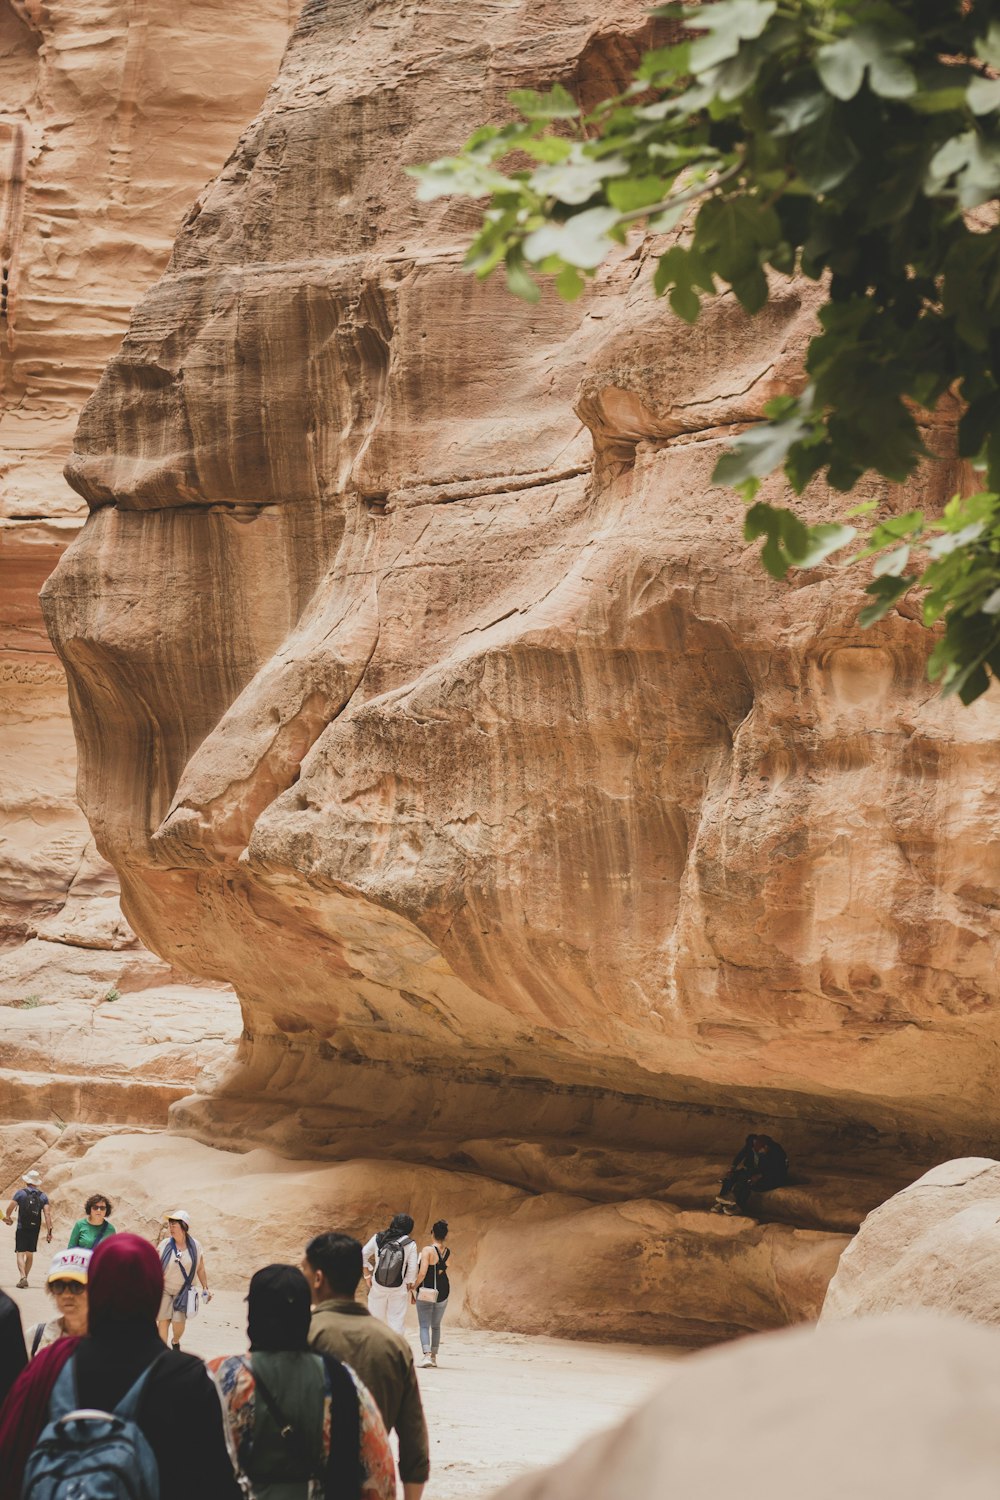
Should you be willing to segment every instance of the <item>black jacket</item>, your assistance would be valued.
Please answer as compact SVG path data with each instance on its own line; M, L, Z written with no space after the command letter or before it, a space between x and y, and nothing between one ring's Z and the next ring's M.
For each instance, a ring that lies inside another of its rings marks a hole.
M759 1153L754 1150L752 1142L755 1137L748 1136L743 1148L733 1160L732 1171L746 1170L752 1177L759 1177L759 1181L756 1185L763 1189L772 1188L786 1184L788 1175L788 1158L783 1148L770 1137L757 1135L756 1138L768 1142L768 1150Z
M4 1400L18 1375L27 1362L27 1356L18 1306L6 1293L0 1291L0 1406Z
M83 1339L76 1352L77 1398L81 1406L112 1410L146 1367L158 1359L141 1398L136 1420L150 1444L159 1466L161 1500L240 1500L241 1492L236 1482L225 1441L220 1397L202 1361L194 1356L166 1349L153 1326L132 1325Z

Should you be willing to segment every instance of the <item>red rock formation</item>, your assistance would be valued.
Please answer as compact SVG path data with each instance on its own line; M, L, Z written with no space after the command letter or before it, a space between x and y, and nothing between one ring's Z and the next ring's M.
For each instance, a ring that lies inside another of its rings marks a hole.
M54 7L39 0L0 0L0 676L0 942L35 932L38 920L59 910L88 850L90 835L74 797L75 757L63 672L44 632L36 593L86 514L61 477L79 410L120 341L135 300L164 268L173 236L193 193L218 166L272 79L296 9L292 0L178 0L167 8L141 0L69 0ZM73 941L117 943L123 930L121 915L104 907L84 918L76 911Z
M856 630L857 583L828 567L775 586L740 539L740 503L708 479L722 441L797 375L813 294L791 287L753 324L725 297L690 331L651 298L643 247L621 253L581 304L523 307L497 282L477 287L459 268L470 211L448 204L419 209L400 167L452 147L516 85L581 79L581 59L625 57L640 21L632 3L470 5L462 13L315 0L306 7L274 90L223 171L188 214L166 276L148 294L82 419L69 474L93 515L46 588L47 615L71 679L86 813L122 878L128 917L160 954L238 987L248 1024L244 1074L231 1083L228 1116L317 1149L343 1119L397 1129L547 1137L584 1133L613 1147L721 1150L753 1112L801 1154L859 1129L972 1136L994 1107L996 885L995 702L965 712L939 703L924 679L927 635L901 614L866 636ZM924 486L933 503L952 480L944 466Z

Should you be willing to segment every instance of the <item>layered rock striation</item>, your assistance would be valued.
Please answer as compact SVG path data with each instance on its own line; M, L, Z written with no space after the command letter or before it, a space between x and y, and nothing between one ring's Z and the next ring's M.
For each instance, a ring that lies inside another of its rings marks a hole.
M69 678L85 816L120 878L126 918L165 961L237 988L245 1017L238 1065L219 1086L173 1108L179 1127L239 1148L258 1140L292 1157L385 1156L489 1176L523 1194L561 1194L562 1233L579 1211L598 1242L637 1266L633 1295L610 1333L636 1332L647 1291L707 1256L718 1288L747 1286L704 1313L673 1303L652 1335L703 1338L814 1312L847 1228L930 1158L975 1141L996 1112L997 708L990 697L965 711L940 702L926 682L927 633L906 613L859 634L856 579L827 567L775 585L741 539L741 504L709 477L724 442L798 381L817 291L788 283L752 323L726 295L690 330L651 297L648 243L625 246L578 304L515 302L498 279L477 286L460 267L474 214L463 204L418 205L402 168L456 146L478 122L505 116L508 89L563 82L585 94L622 85L653 30L629 0L481 0L433 11L392 0L307 0L273 88L225 166L188 211L166 272L143 299L81 420L67 474L91 515L43 590L46 619ZM792 1151L797 1183L768 1202L766 1230L691 1215L753 1122ZM914 486L924 504L940 503L960 477L946 460ZM489 1276L468 1303L485 1322L500 1315ZM817 486L806 501L815 516L835 514L838 503ZM910 506L918 496L870 488L883 508Z
M0 946L36 935L39 922L56 919L47 940L110 949L135 941L116 907L117 883L109 866L96 860L89 829L75 801L76 759L63 670L45 633L37 593L86 516L86 507L61 479L79 412L120 341L136 299L160 273L190 197L219 165L270 83L295 14L290 0L180 0L166 8L135 0L64 0L53 6L34 0L0 0ZM58 925L72 887L72 911Z
M479 287L460 270L471 211L448 203L418 208L401 167L457 144L478 120L502 116L510 86L624 78L648 31L631 4L474 3L458 27L451 12L313 0L305 8L274 87L222 172L189 210L167 272L144 299L81 422L68 474L92 515L44 590L47 620L70 677L86 815L121 877L129 920L170 961L237 985L245 1010L244 1071L204 1113L243 1126L241 1099L288 1141L319 1147L347 1120L429 1135L574 1135L650 1149L731 1141L746 1114L767 1118L793 1151L814 1153L875 1132L972 1138L995 1108L996 704L941 705L924 679L927 634L904 614L860 635L855 580L826 568L776 586L740 539L739 502L709 482L722 442L797 378L816 293L790 284L754 323L723 296L688 330L651 298L645 244L623 251L578 305L516 303L497 279ZM921 498L935 504L956 480L947 462L924 478ZM878 493L889 508L915 497Z

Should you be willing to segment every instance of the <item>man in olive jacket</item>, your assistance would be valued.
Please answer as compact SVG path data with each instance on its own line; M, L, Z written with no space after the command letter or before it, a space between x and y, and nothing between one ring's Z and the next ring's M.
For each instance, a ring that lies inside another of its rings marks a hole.
M310 1348L348 1363L370 1391L381 1412L387 1430L395 1430L398 1436L400 1477L403 1482L405 1500L419 1500L429 1475L428 1435L411 1348L406 1338L372 1315L354 1297L362 1272L362 1247L358 1240L340 1233L324 1233L308 1244L302 1268L312 1292L313 1309L309 1339Z

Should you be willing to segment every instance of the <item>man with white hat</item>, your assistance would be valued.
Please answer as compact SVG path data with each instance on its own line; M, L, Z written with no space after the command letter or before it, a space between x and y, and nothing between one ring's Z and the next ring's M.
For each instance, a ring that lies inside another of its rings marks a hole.
M14 1193L5 1213L4 1222L10 1227L15 1207L19 1213L15 1239L15 1252L20 1278L17 1283L18 1289L28 1288L28 1278L37 1246L43 1216L47 1231L47 1243L51 1243L53 1231L48 1197L41 1189L41 1175L35 1168L23 1175L24 1186Z
M29 1360L42 1349L64 1337L85 1336L88 1330L87 1281L91 1251L77 1247L57 1252L52 1260L46 1280L46 1289L54 1302L55 1316L32 1325L26 1332L25 1337Z

